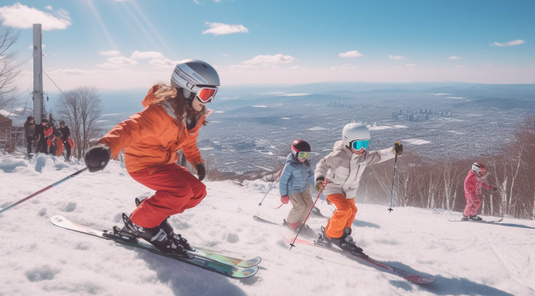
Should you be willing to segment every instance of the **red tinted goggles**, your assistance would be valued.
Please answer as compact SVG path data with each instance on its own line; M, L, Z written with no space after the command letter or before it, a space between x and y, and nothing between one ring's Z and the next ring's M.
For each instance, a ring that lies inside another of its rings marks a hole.
M203 103L209 103L212 101L216 94L219 88L215 87L203 86L202 87L198 87L198 89L196 93L197 98Z

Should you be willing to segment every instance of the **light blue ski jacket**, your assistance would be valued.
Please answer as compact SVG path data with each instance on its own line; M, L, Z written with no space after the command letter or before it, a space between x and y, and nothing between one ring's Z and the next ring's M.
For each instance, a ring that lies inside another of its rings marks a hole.
M286 159L286 163L281 174L279 183L280 195L283 196L289 195L293 193L299 193L303 192L308 189L309 183L314 185L314 172L312 168L308 163L308 161L302 163L293 157L291 152Z

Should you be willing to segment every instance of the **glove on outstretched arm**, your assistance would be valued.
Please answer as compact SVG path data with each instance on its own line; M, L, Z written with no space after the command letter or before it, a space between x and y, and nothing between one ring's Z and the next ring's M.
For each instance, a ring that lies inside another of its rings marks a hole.
M199 181L201 181L205 178L206 174L206 172L205 167L203 163L200 163L196 165L197 173Z
M398 141L396 141L394 145L393 149L397 156L398 155L402 155L403 151L403 145Z
M90 172L95 172L104 169L110 160L111 154L110 148L103 144L97 144L97 145L89 149L86 153L84 157L85 163L88 168Z

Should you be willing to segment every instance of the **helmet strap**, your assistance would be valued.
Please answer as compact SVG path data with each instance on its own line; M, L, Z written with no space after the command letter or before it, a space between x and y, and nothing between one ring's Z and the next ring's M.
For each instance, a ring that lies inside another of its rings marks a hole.
M192 106L193 99L195 98L195 93L192 92L184 88L183 89L183 95L185 99L190 107Z

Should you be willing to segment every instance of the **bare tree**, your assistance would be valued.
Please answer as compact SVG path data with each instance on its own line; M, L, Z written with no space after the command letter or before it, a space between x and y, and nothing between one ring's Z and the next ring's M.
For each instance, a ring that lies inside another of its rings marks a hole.
M58 109L58 114L66 123L69 127L76 146L73 152L74 157L80 159L85 153L91 143L91 140L99 136L102 130L97 125L98 120L102 114L101 101L95 88L82 87L63 93L60 99L60 103Z
M11 28L0 25L0 109L4 108L15 101L15 94L16 87L12 85L14 80L20 71L15 59L15 52L11 51L11 47L15 44L19 36L18 32Z

